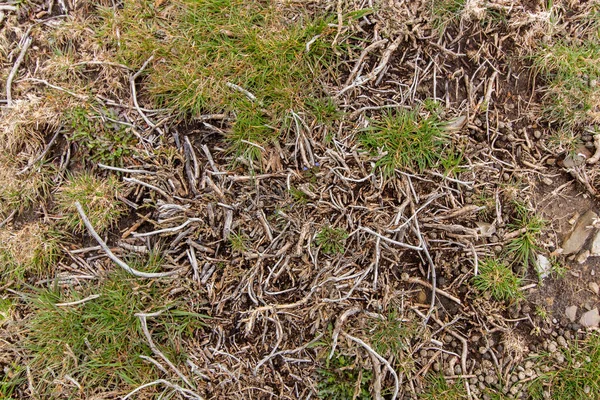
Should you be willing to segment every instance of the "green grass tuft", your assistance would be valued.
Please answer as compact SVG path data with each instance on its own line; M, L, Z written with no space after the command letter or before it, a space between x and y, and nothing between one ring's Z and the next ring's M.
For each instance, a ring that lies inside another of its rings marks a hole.
M318 381L317 388L319 399L326 400L346 400L350 399L363 400L369 400L372 398L369 390L369 385L372 378L372 371L366 369L358 365L355 357L349 357L335 352L333 357L327 360L325 367L318 370Z
M517 201L513 202L516 215L509 227L514 231L523 231L508 243L507 248L508 254L513 258L513 262L522 267L523 271L526 271L530 264L535 260L536 254L540 249L537 243L542 230L545 225L545 221L536 215L523 203Z
M459 20L461 13L465 6L466 0L430 0L430 9L431 17L430 21L433 28L442 33L448 25Z
M500 261L492 259L488 259L480 262L479 267L479 274L472 278L472 284L477 290L489 293L494 300L501 301L516 301L522 298L523 294L519 289L523 280L513 272L511 268L505 265Z
M561 349L565 357L566 363L558 366L550 354L542 355L537 361L537 365L547 365L552 367L551 371L543 373L533 381L529 389L530 397L535 400L547 398L565 400L572 400L595 399L600 398L600 334L592 333L585 341L572 343L569 348ZM548 398L545 392L549 394Z
M543 47L534 57L534 64L547 80L548 86L546 115L549 119L567 128L571 128L576 125L584 123L600 121L600 85L598 81L600 77L600 44L591 40L577 44L557 43Z
M421 393L419 398L425 400L453 400L468 399L469 397L464 385L460 379L453 381L452 383L447 381L443 375L430 375L427 380L425 391Z
M124 125L112 122L119 119L117 115L113 115L107 110L100 112L82 107L76 107L65 112L64 119L69 131L67 135L68 139L79 146L78 151L78 155L84 159L109 165L122 166L125 157L133 154L135 143L136 143L134 135L130 132L130 128Z
M240 233L231 233L228 238L230 246L232 251L241 253L248 250L248 245L249 239L246 234Z
M184 0L156 8L153 0L138 1L126 0L121 9L103 9L102 42L108 36L118 50L119 61L137 68L153 55L153 60L149 63L144 87L157 107L169 108L182 119L192 119L206 113L230 111L234 117L233 125L227 135L233 154L253 160L260 159L262 146L266 146L283 131L283 123L290 110L297 112L314 111L315 118L332 113L332 106L316 107L307 99L324 97L317 80L335 63L336 53L330 44L337 30L327 24L334 16L311 16L301 13L290 18L272 1L214 0L198 1ZM230 85L236 85L251 93L256 99L249 99L246 94Z
M382 152L376 164L386 176L393 176L395 169L415 169L421 172L426 169L436 166L438 162L443 155L443 151L448 141L443 129L443 125L434 114L426 117L420 117L417 111L398 110L384 114L381 119L372 121L372 125L364 130L359 140L364 148L374 154Z
M317 233L315 240L316 244L321 247L321 251L326 254L334 255L335 254L342 254L345 250L345 244L348 234L346 230L341 228L335 228L328 226L322 228L320 232Z
M28 323L28 332L25 347L32 355L31 367L40 391L51 397L52 391L60 389L52 383L55 378L62 378L66 374L77 380L89 397L92 390L119 391L157 378L157 370L138 356L152 355L140 327L139 319L134 314L138 312L147 312L149 307L166 307L162 290L154 283L141 284L122 273L118 273L86 290L85 294L69 289L62 291L56 287L40 291L32 303L35 311ZM173 362L180 362L182 357L177 350L182 334L188 337L203 326L203 316L182 310L172 309L148 321L154 340ZM99 294L99 297L78 305L58 307L54 304L79 300L90 294Z

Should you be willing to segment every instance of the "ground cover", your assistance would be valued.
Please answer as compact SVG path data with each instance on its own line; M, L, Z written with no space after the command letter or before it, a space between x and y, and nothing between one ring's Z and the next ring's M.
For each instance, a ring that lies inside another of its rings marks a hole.
M278 1L204 0L47 1L25 0L0 4L0 58L3 97L0 130L0 397L10 399L246 398L395 399L583 399L599 397L599 205L598 50L600 11L594 1L428 0L406 2L349 0Z

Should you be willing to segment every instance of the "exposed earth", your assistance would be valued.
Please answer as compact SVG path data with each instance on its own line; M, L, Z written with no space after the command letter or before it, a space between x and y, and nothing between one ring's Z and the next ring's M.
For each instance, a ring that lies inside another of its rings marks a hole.
M3 77L0 145L0 398L13 399L584 399L600 399L600 173L600 5L593 1L481 0L315 0L311 1L171 0L25 0L0 3L0 62Z

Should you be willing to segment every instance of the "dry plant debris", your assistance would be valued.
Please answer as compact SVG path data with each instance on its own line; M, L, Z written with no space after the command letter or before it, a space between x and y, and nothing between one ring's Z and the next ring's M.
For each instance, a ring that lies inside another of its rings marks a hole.
M598 208L600 137L598 102L600 9L593 1L441 0L394 1L378 0L243 1L239 0L28 0L0 3L0 62L4 84L0 124L0 397L11 399L128 399L141 398L224 399L419 399L596 398L600 396L598 324L577 324L598 307L597 278L596 243L599 221L569 221L587 234L574 254L560 254L570 215Z

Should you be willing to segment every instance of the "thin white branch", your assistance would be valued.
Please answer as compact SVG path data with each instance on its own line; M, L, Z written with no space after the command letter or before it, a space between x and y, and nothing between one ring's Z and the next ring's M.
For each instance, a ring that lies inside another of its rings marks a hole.
M12 106L12 82L20 66L24 59L26 52L30 46L32 42L32 38L28 36L25 40L22 47L18 57L10 72L6 82L6 97L8 107Z
M177 271L173 271L161 273L146 273L132 268L114 254L107 245L97 233L87 217L80 203L76 200L75 205L89 233L98 243L111 260L129 273L135 276L145 278L158 278L171 276L177 274Z
M97 298L101 296L100 294L95 294L87 297L83 299L77 301L62 303L56 303L55 306L62 307L78 305Z

